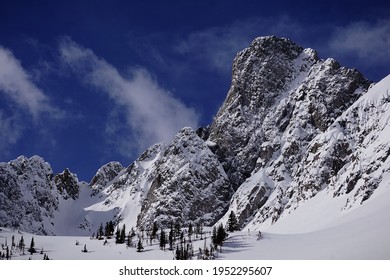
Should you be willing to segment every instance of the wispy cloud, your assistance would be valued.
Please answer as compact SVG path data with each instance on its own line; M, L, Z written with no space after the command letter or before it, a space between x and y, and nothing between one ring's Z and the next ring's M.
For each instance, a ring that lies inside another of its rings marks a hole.
M374 22L359 21L346 26L336 29L329 43L330 48L336 53L343 55L353 56L357 59L364 60L364 63L372 65L379 64L388 64L390 61L390 19L381 19Z
M0 111L0 155L6 155L9 149L16 144L20 140L28 125L35 127L37 132L42 133L46 131L46 127L48 123L48 119L53 120L63 119L65 112L52 105L49 98L34 82L32 77L29 72L24 69L21 63L10 50L0 46L0 94L5 102ZM51 139L49 137L43 139Z
M113 102L125 112L125 121L131 128L131 137L126 135L126 144L131 149L137 149L137 153L146 147L157 142L170 140L183 126L190 126L196 129L198 122L198 114L194 109L187 106L177 99L168 91L159 86L156 80L152 77L148 71L142 68L135 68L125 75L121 73L112 65L95 55L92 50L80 46L69 38L64 38L60 43L60 52L62 61L76 73L78 74L83 81L108 95ZM116 123L107 125L107 132L116 133L118 125ZM111 118L111 122L114 120L118 118Z
M15 58L12 52L0 46L0 94L4 94L11 100L24 109L27 109L32 116L36 119L41 113L51 111L55 108L50 108L48 98L32 81L28 73L24 69L21 64L20 61Z

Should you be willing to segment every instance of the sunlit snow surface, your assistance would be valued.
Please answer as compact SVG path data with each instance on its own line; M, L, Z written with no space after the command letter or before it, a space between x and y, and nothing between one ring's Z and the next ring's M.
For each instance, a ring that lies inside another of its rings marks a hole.
M269 228L262 230L262 238L257 238L258 230L247 228L239 232L231 233L225 242L221 252L217 254L217 259L376 259L390 259L390 243L388 239L390 235L390 213L389 209L390 193L390 185L382 185L375 193L371 199L362 206L344 212L340 212L340 200L331 198L326 193L322 193L306 203L293 213L285 217ZM38 253L31 255L26 251L26 255L14 254L11 259L42 259L41 250L52 259L72 260L83 259L163 259L172 260L174 256L173 251L159 249L158 240L154 241L152 245L144 245L145 250L139 254L133 246L128 248L123 244L115 244L115 239L110 239L107 244L103 246L103 240L90 239L89 237L63 236L35 236L34 239ZM0 234L0 243L10 245L13 235L17 243L23 234L27 249L30 243L32 235L3 228ZM204 240L197 239L193 244L196 253L199 248L203 248L206 238L206 244L210 242L210 228L207 228ZM84 243L89 251L83 254ZM75 245L78 240L79 245Z

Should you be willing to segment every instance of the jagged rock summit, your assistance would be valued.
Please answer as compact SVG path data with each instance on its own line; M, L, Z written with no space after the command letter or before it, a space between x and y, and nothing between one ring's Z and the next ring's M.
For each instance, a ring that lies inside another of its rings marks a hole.
M305 194L299 193L300 199L304 200L310 197L309 193L315 193L320 189L300 181L300 170L306 169L302 163L311 142L316 136L325 132L343 112L347 110L362 94L366 92L371 83L357 70L343 67L333 59L321 60L313 49L304 49L287 39L271 36L256 38L249 47L238 54L234 61L232 85L225 101L209 129L208 139L216 143L215 151L223 165L233 185L237 190L231 202L231 208L238 212L240 224L246 224L258 211L257 220L276 222L290 199L299 189L289 187L296 182L306 185Z
M125 224L129 227L147 228L155 221L162 226L178 221L184 224L191 222L212 225L220 221L225 222L231 210L237 214L239 225L255 228L272 225L296 210L319 193L329 193L331 198L344 199L343 211L364 203L379 189L388 184L387 178L390 167L388 157L390 153L385 135L389 128L387 112L390 83L388 77L374 86L357 70L343 67L333 59L320 59L314 50L304 48L285 38L270 36L256 38L249 47L238 53L233 63L231 87L224 102L210 126L200 128L195 132L190 128L182 128L170 143L159 143L149 148L135 161L126 168L117 162L109 163L100 168L89 184L80 181L67 169L61 174L53 174L49 165L42 160L28 168L16 168L14 162L0 164L0 223L44 234L61 234L58 223L68 225L89 234L108 221ZM50 200L35 197L31 207L27 202L36 185L24 182L37 179L40 191ZM20 218L27 212L26 208L34 208L33 221L38 221L39 226L30 226ZM28 205L20 213L13 205L20 202ZM22 185L25 191L14 194L13 189L20 189ZM65 212L73 213L70 219Z

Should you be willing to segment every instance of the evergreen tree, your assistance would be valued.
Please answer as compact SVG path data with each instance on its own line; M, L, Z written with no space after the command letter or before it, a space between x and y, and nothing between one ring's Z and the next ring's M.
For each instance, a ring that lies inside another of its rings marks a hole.
M107 239L109 239L111 235L110 228L109 229L109 224L107 221L104 229L104 234Z
M19 249L21 250L25 247L24 238L22 235L21 238L19 242Z
M125 243L126 235L126 228L125 224L123 224L120 234L120 242L121 244Z
M31 255L36 252L35 247L34 237L32 237L29 249L28 248L28 253L29 251Z
M144 250L144 249L141 239L139 239L137 246L137 252L140 252Z
M25 255L24 248L25 250L25 245L24 238L22 235L21 238L19 242L19 248L22 252L23 255Z
M226 239L228 235L227 234L225 229L221 223L218 227L216 235L216 244L221 247L222 247L223 243Z
M175 225L175 236L180 236L181 232L181 224L180 220L176 220Z
M108 225L109 232L111 236L114 234L115 228L114 224L111 220Z
M161 250L165 250L166 244L167 243L165 231L162 229L161 228L160 237L160 248Z
M149 239L153 240L157 237L158 227L158 225L156 221L155 222L154 220L151 234L151 238Z
M117 229L115 234L116 238L115 236L116 242L116 244L120 244L121 242L121 232L118 224Z
M173 227L171 223L171 228L170 230L168 240L169 238L168 242L169 240L169 250L173 250L174 240L174 236Z
M182 251L180 251L178 246L176 246L175 257L176 260L181 260L182 259L181 252Z
M188 228L188 232L189 242L191 242L191 237L193 234L193 227L191 221Z
M230 212L227 224L228 230L229 232L233 232L239 229L238 222L236 215L233 210L232 212L231 210L231 214Z
M13 234L12 239L11 246L14 247L15 247L15 239Z
M215 225L213 228L211 240L212 240L212 245L213 243L214 247L217 247L218 246L217 231Z
M104 231L103 232L103 227L102 222L98 230L97 237L99 240L103 239Z
M196 225L196 235L200 235L200 239L203 240L203 225L201 221L199 221Z

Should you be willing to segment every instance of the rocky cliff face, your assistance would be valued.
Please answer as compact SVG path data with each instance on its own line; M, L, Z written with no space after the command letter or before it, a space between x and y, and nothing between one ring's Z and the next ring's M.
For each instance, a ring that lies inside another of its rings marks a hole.
M367 90L370 84L357 70L343 67L333 59L320 60L312 49L301 49L288 40L270 37L256 39L249 48L238 54L236 60L245 59L240 65L250 65L255 61L258 66L245 68L250 72L255 69L255 74L243 73L247 77L254 76L258 84L271 86L253 88L246 86L236 87L234 82L226 100L211 128L210 138L226 150L233 147L230 151L234 159L223 156L230 153L221 153L221 159L227 167L228 173L239 186L231 201L231 210L237 211L241 225L245 225L251 221L275 223L286 209L292 210L299 207L300 202L311 198L321 190L328 187L343 166L347 163L352 152L350 145L342 141L322 151L322 155L315 156L315 163L307 160L325 144L317 142L335 123L338 118L352 106ZM234 145L226 144L224 139L228 138L231 130L235 131L240 127L236 134L240 134L243 141ZM263 100L260 106L248 106L247 95L257 100ZM242 120L233 128L227 127L233 121L231 115ZM274 77L267 76L267 72L282 73ZM269 56L277 58L268 64ZM280 64L287 71L278 70ZM242 74L243 70L232 69ZM267 79L276 79L272 84ZM234 104L234 98L241 101ZM233 148L243 146L244 150ZM282 62L277 61L282 56ZM276 65L276 70L271 69ZM254 84L252 79L249 84ZM282 77L278 83L278 77ZM249 120L254 118L255 122Z
M80 190L79 189L79 182L77 177L76 175L71 173L69 169L65 169L64 172L58 174L54 176L54 182L60 194L65 200L69 199L73 199L74 200L78 198Z
M151 225L155 220L161 225L166 226L171 222L200 222L210 225L217 221L224 213L228 206L226 202L230 199L232 192L228 178L217 158L211 151L205 142L190 128L183 128L169 145L157 144L147 150L133 163L128 167L120 172L117 177L106 186L102 192L107 198L87 210L104 210L117 209L116 217L117 221L145 228Z
M144 225L148 222L150 223L155 220L166 226L171 222L178 220L182 223L195 222L201 222L206 225L211 225L217 221L224 213L227 209L226 202L230 199L232 192L228 178L216 156L211 151L205 142L200 138L196 134L191 128L183 128L176 136L171 144L165 148L160 159L156 164L153 178L151 178L151 183L149 191L145 200L143 201L141 211L137 221L137 225Z
M211 225L219 220L225 213L236 212L241 226L271 224L298 208L303 203L322 191L330 192L335 197L345 197L345 209L365 202L379 186L389 181L389 164L390 147L387 140L390 84L389 78L370 88L371 83L356 70L343 67L333 59L320 59L314 50L302 48L288 39L271 36L255 39L249 47L237 54L233 64L232 84L225 101L211 124L194 132L191 128L184 128L176 135L171 143L160 143L149 148L135 161L126 168L116 161L102 166L87 186L67 169L61 174L53 175L50 166L37 156L30 159L22 157L9 163L0 163L0 224L47 234L52 232L48 229L56 226L53 221L69 222L64 213L58 214L57 209L70 209L79 213L73 223L86 230L96 230L99 225L110 220L130 226L147 227L154 221L165 227L172 221L195 222ZM17 203L23 206L17 211ZM63 218L52 220L59 215ZM35 217L28 220L24 216Z
M250 47L240 52L234 60L232 84L225 101L210 128L209 139L217 144L216 153L228 174L233 186L237 189L246 179L250 177L253 171L271 164L271 160L280 154L279 164L283 164L287 173L291 175L308 143L317 133L322 132L368 88L369 82L357 71L341 67L335 60L331 59L324 61L319 59L315 51L311 49L304 49L287 39L272 37L260 37L253 41Z
M37 156L29 158L22 156L7 163L0 163L0 225L13 228L18 228L41 234L48 234L52 233L52 223L54 215L59 203L57 195L56 187L53 181L53 173L49 164L41 158Z

